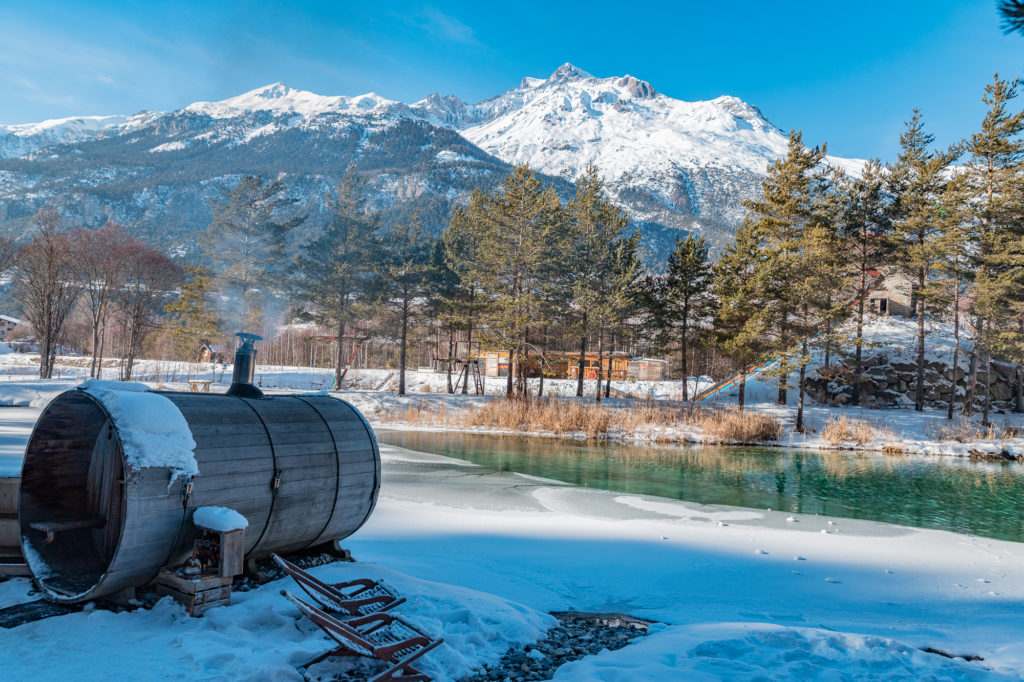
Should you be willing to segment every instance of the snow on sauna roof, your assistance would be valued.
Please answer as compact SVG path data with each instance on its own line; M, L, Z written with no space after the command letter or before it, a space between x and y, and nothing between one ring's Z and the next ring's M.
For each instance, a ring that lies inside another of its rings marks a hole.
M249 526L246 518L238 512L232 509L224 507L204 506L195 509L192 520L194 525L216 532L226 532L236 530L243 530Z
M195 475L200 472L194 455L195 442L186 420L173 402L140 383L90 380L77 387L97 399L107 411L117 429L127 466L137 469L163 467L171 469L174 477Z

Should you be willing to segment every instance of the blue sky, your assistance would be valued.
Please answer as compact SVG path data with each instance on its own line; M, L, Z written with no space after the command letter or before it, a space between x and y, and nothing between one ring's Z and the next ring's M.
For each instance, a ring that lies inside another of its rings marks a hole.
M651 82L656 89L678 99L695 100L731 94L756 105L781 129L801 128L808 143L828 142L832 154L855 157L894 158L900 129L916 105L940 144L949 144L975 130L984 112L979 97L992 75L1019 76L1024 64L1024 37L1001 35L994 1L778 2L567 3L563 2L462 3L350 2L263 3L247 2L11 2L0 3L0 123L20 123L67 116L175 109L193 101L223 99L274 81L328 95L374 92L393 99L414 101L436 90L474 102L518 85L522 76L545 76L566 60L598 76L631 74Z

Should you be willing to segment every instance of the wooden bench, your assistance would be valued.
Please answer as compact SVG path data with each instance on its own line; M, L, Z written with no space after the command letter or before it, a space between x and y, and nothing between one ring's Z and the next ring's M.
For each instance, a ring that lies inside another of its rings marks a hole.
M44 542L48 544L52 543L56 537L56 533L65 531L92 528L103 528L106 524L106 520L102 518L93 518L91 519L84 519L64 521L57 521L35 522L29 524L30 527L36 530L42 531L47 534Z
M209 393L209 389L212 382L209 380L189 380L190 391L194 393Z

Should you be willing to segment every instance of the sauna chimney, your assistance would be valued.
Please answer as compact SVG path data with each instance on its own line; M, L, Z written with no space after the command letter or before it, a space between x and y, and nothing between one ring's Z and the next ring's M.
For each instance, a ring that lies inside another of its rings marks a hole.
M242 341L235 354L232 382L227 392L228 395L246 398L263 398L263 392L253 384L256 351L253 343L263 339L259 336L254 334L241 332L236 334Z

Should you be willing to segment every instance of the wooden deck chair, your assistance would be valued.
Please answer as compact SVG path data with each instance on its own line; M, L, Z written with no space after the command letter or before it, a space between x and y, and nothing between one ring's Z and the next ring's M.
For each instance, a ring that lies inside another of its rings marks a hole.
M360 616L389 610L407 601L387 585L368 579L361 579L334 584L324 583L294 564L275 554L273 559L277 565L301 587L323 610L348 616Z
M331 638L338 643L337 647L313 658L301 667L307 667L334 655L344 656L357 655L383 661L390 666L384 671L372 678L369 682L429 682L430 677L411 666L416 659L443 643L443 639L432 640L403 621L387 613L377 613L342 621L282 589L282 594Z

